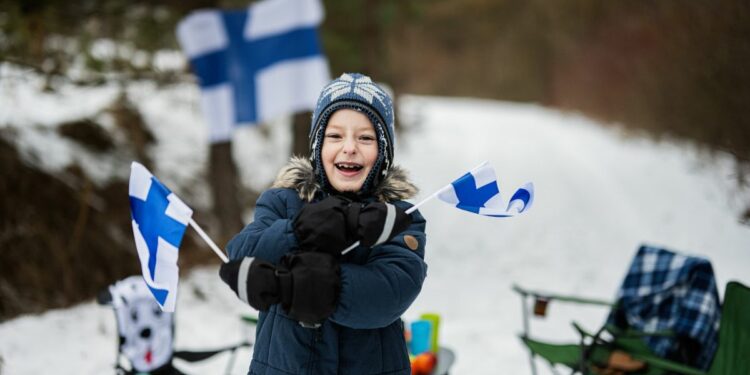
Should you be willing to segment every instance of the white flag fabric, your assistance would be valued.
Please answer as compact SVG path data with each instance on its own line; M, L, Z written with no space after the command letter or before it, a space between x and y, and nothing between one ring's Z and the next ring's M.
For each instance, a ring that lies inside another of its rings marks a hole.
M534 187L532 183L527 183L516 190L507 203L502 200L495 170L486 162L457 179L440 191L438 198L443 201L463 210L486 216L499 217L511 217L526 211L532 206L534 195Z
M131 166L131 174L129 184L129 196L133 231L137 250L141 265L142 273L146 284L163 311L174 312L177 294L179 268L177 267L178 252L184 233L192 215L192 210L173 193L160 182L141 164L133 162Z
M230 139L233 127L242 124L255 124L300 111L314 109L319 92L330 80L328 63L321 49L317 28L325 16L320 0L264 0L251 4L246 11L201 10L190 14L177 25L177 38L200 82L202 93L201 105L206 119L210 126L210 136L213 143Z

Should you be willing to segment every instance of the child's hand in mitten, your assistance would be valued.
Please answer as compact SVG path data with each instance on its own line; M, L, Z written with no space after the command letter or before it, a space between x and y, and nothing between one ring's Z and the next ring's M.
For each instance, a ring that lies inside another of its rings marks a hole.
M290 317L309 326L319 325L335 310L340 288L340 268L338 260L330 254L313 252L297 252L285 255L278 266L256 258L248 257L223 264L220 268L220 278L244 301L259 311L266 311L274 304L280 304Z
M389 240L398 234L409 228L412 222L411 216L401 208L389 203L378 203L370 203L364 206L359 213L358 226L358 236L362 245L369 246L375 246Z
M297 238L300 249L304 251L323 252L338 256L340 252L356 240L347 228L347 214L350 202L346 199L334 196L330 196L321 201L304 205L294 220L293 224L294 232Z
M256 258L246 257L241 259L222 264L220 268L220 278L237 294L239 298L250 305L254 308L261 311L267 311L271 305L276 304L281 302L281 290L279 281L276 272L277 268L272 264Z
M289 316L307 326L318 326L335 311L341 286L339 261L335 257L327 253L309 252L297 252L286 255L282 258L278 273L282 291L282 306Z

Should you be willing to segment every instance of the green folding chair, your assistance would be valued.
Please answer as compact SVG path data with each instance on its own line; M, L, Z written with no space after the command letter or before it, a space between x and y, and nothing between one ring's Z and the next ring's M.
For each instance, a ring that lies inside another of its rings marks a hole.
M559 364L570 368L573 373L590 374L595 366L600 367L606 364L609 357L616 350L626 353L631 357L646 364L644 368L632 373L653 375L666 374L707 375L727 375L750 374L750 360L747 354L750 347L750 288L738 282L728 282L726 287L718 340L719 344L710 368L705 372L683 364L661 358L653 354L642 340L646 333L630 331L623 331L611 326L606 326L594 334L587 332L578 325L573 323L581 338L578 344L554 344L529 338L528 298L547 303L554 300L565 302L613 307L612 303L599 300L529 291L517 286L512 287L523 299L524 333L519 337L530 352L532 371L536 375L534 357L539 356L549 363L554 372L555 365ZM669 335L671 332L661 332L660 335Z

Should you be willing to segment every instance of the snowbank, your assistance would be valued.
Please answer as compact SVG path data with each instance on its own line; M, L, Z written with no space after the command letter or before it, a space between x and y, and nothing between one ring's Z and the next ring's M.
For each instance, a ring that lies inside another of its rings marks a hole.
M441 343L457 351L456 374L530 373L528 359L516 336L521 330L521 307L510 288L513 282L530 288L609 299L613 297L638 244L645 242L708 257L713 263L720 286L733 279L750 284L750 228L737 223L743 193L734 187L730 157L709 158L689 145L655 142L635 136L626 137L614 127L603 127L585 118L535 106L466 99L409 96L402 99L400 108L408 126L397 141L396 162L410 170L423 198L485 159L495 166L505 193L530 180L536 184L535 206L526 214L509 220L475 216L435 201L421 209L427 220L429 277L419 298L405 316L408 321L429 310L442 314ZM54 372L62 374L109 374L115 359L116 337L113 312L92 302L69 309L51 311L38 316L25 316L0 324L0 373L18 375ZM197 106L197 90L187 85L161 89L145 83L130 86L127 92L160 142L151 152L157 166L155 173L176 190L205 181L206 135ZM88 158L84 152L44 129L62 120L96 115L118 93L114 87L102 87L88 91L64 90L61 95L47 97L34 81L10 83L3 79L0 88L0 126L15 129L19 145L38 154L46 168L60 168L72 160ZM183 276L178 303L177 347L199 349L233 343L251 334L238 319L240 314L253 312L238 301L218 279L216 268L208 267ZM280 122L263 133L257 128L246 128L237 133L235 151L244 182L259 190L269 183L288 153L288 123ZM569 323L573 318L594 330L602 321L607 311L552 304L550 321L534 321L531 332L546 339L575 339ZM220 357L198 368L182 367L197 373L222 373L227 357ZM250 360L248 351L235 363L234 374L244 373ZM205 189L194 188L185 200L205 201ZM103 169L105 161L89 160L91 170ZM128 173L106 168L112 174Z

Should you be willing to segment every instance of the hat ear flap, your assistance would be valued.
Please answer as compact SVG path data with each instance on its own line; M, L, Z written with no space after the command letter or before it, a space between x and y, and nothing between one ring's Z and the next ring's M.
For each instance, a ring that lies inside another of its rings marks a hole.
M328 180L322 165L321 157L322 147L322 136L326 123L318 128L312 136L310 147L310 153L309 158L315 178L318 183L323 190L328 190Z

